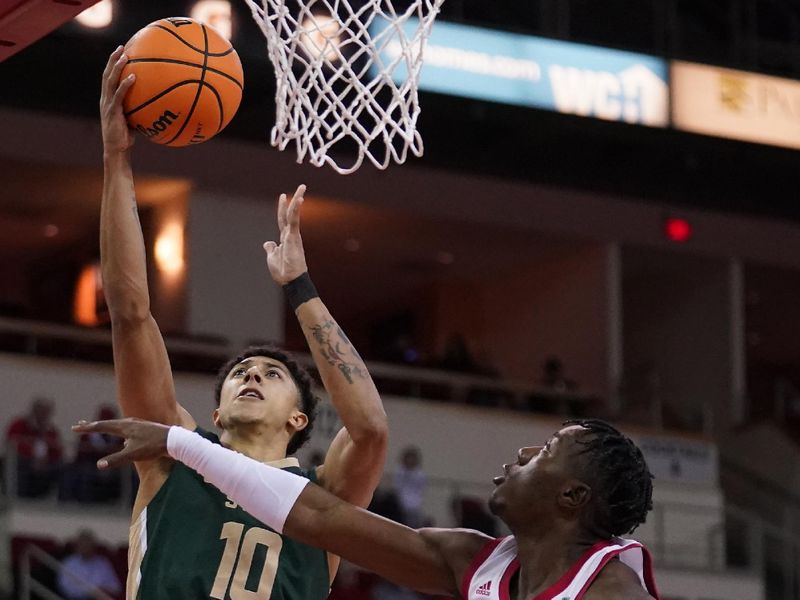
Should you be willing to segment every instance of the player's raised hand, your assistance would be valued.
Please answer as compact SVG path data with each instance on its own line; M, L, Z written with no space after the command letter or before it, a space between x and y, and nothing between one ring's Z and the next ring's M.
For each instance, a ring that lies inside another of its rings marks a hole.
M134 82L136 76L132 74L120 81L121 72L127 62L127 57L122 46L119 46L110 56L104 71L102 81L100 107L102 135L105 153L124 152L134 144L134 138L133 131L127 125L122 106L123 99Z
M307 267L300 230L300 209L304 201L305 185L300 185L292 198L288 200L286 194L281 194L279 199L277 216L280 233L280 244L270 240L263 245L267 255L267 262L270 273L274 281L280 285L285 285L307 271Z
M136 418L119 419L91 422L81 421L71 429L78 433L103 433L125 438L124 449L98 460L97 465L99 469L118 467L136 461L149 460L168 455L167 450L167 439L169 431L169 426Z

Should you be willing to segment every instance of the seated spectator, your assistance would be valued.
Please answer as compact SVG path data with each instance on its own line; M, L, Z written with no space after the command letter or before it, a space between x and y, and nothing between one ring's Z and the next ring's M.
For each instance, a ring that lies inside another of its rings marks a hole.
M96 464L98 459L122 449L122 440L106 434L81 434L78 443L78 448L74 462L64 469L59 494L59 500L76 500L82 502L108 502L118 500L121 492L122 471L114 470L98 470ZM104 420L117 418L117 410L112 405L100 405L95 420Z
M415 317L413 313L407 310L402 310L398 313L383 317L369 324L369 343L370 353L375 359L388 362L410 365L420 364L421 358L419 349L415 339Z
M538 387L526 398L528 410L570 418L582 418L587 415L602 415L606 408L600 399L589 394L580 392L578 384L573 380L565 376L563 363L557 356L549 356L542 366L542 375L538 382Z
M372 600L372 589L378 577L346 561L342 560L340 564L339 569L332 585L328 600Z
M368 507L369 511L394 521L403 522L404 514L396 492L392 489L386 489L379 487L375 492L371 501Z
M422 596L416 592L407 588L401 587L382 578L378 578L371 591L371 600L421 600Z
M447 337L444 350L440 358L436 361L435 366L443 370L480 374L482 371L476 363L469 350L465 339L462 334L455 333Z
M492 537L497 537L497 522L487 508L485 500L469 497L457 497L453 499L453 509L459 527L469 529L480 531Z
M308 464L310 468L315 468L320 466L324 464L325 458L325 454L322 450L318 449L314 449L310 455L308 459Z
M53 403L50 399L43 397L36 397L33 402L29 413L14 420L7 429L7 452L14 455L9 457L16 462L16 485L17 493L20 497L33 498L47 495L55 482L61 465L63 451L59 433L52 423Z
M413 528L423 527L425 520L422 508L424 495L427 484L427 475L421 470L421 457L419 449L413 446L408 446L401 452L400 464L394 473L393 480L394 487L403 517L400 521Z
M565 377L563 363L558 357L549 356L543 365L543 375L540 384L545 387L554 392L561 392L559 393L574 391L577 387L574 381L570 380Z
M64 559L58 579L58 586L61 594L68 600L93 600L97 599L96 590L99 589L112 597L116 597L122 592L122 586L108 557L98 552L97 543L93 533L88 530L83 530L79 534L75 543L75 552Z
M411 365L419 364L420 354L411 335L403 333L398 335L390 341L388 346L381 352L380 358L389 362Z

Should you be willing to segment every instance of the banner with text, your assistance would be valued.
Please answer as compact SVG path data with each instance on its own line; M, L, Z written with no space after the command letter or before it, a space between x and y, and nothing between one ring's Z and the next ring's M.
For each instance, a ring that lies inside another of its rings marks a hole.
M676 128L698 133L760 143L796 148L800 148L800 82L780 78L692 63L674 62L671 67L673 124Z
M644 454L649 469L658 481L668 481L697 484L718 485L719 472L717 447L712 443L707 441L686 439L676 436L658 436L640 435L635 437L635 441Z
M436 22L424 51L420 89L441 93L546 109L570 114L665 128L668 122L668 67L666 61L647 55L464 26L446 22ZM405 81L407 71L400 56L402 48L397 40L386 44L381 60L385 66L397 63L392 73L396 82ZM384 25L374 24L371 31L372 36L385 34ZM417 20L411 19L405 25L406 33L411 34L417 27Z

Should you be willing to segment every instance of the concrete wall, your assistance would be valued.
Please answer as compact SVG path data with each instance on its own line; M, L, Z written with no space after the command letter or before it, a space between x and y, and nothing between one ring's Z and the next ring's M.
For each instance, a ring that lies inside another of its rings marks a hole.
M677 419L686 420L685 425L696 427L702 423L705 406L712 408L714 427L730 426L731 372L731 335L729 269L726 261L649 251L638 248L624 248L623 253L624 364L631 383L627 399L629 406L644 401L660 401Z
M283 321L284 317L282 291L272 281L266 265L266 256L262 248L263 241L278 240L276 219L276 201L271 198L259 202L219 193L196 191L191 197L188 222L188 258L189 279L188 332L194 335L213 335L226 337L235 346L242 346L252 339L270 340L279 343L283 341Z

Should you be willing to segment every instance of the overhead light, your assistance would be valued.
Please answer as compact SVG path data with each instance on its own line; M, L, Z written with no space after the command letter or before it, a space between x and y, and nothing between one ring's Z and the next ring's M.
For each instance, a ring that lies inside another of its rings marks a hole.
M73 318L75 323L86 326L95 326L99 324L98 311L98 297L102 295L102 290L100 270L98 264L89 264L84 267L79 275L75 289L73 307Z
M51 238L56 237L59 233L59 227L54 224L46 224L43 230L44 237Z
M154 251L157 266L162 271L170 275L175 275L181 272L184 266L184 247L183 228L180 223L170 223L164 227L156 239Z
M83 11L75 17L75 21L88 28L97 29L101 29L109 26L113 19L113 5L112 0L102 0Z
M200 0L193 5L189 15L194 19L210 26L217 30L222 36L229 40L232 38L232 14L230 2L227 0Z

